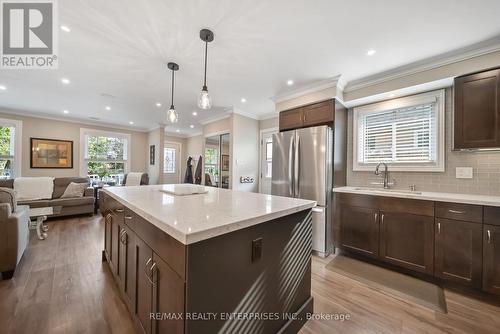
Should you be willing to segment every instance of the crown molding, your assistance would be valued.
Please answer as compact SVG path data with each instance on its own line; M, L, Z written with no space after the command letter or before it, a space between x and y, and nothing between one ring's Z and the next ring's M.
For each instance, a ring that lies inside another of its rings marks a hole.
M308 94L323 90L329 88L336 87L341 92L345 86L345 82L341 79L341 75L338 75L324 80L317 81L313 83L299 87L298 88L281 93L271 98L273 102L278 103L295 98Z
M240 109L234 108L233 107L232 113L236 114L249 118L256 120L260 120L260 117L257 115L251 114L244 111Z
M270 112L272 113L267 113L260 116L259 119L260 120L265 120L279 117L279 113L275 112Z
M45 113L39 113L21 110L11 109L4 109L0 107L0 114L4 114L23 117L28 117L33 118L50 120L63 122L67 123L80 124L84 125L101 127L136 132L146 133L151 131L145 128L136 128L125 126L121 126L114 124L105 122L95 121L85 121L78 118L70 117L60 117Z
M224 114L212 117L199 122L200 125L205 125L231 117L232 113L233 113L232 110L230 112L226 111Z
M462 48L451 51L432 57L395 68L356 80L350 81L344 89L345 93L393 80L431 70L444 66L481 56L500 51L500 35L493 38Z

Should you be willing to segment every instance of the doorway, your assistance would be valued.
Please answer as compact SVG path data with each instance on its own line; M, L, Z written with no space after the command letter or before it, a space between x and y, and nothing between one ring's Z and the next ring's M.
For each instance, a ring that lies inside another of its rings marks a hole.
M205 137L204 168L205 176L204 174L205 186L209 186L228 189L230 188L230 143L230 134L227 133L223 134Z
M273 136L279 129L274 129L263 130L261 131L260 146L260 173L259 192L266 194L271 194L272 168L272 158Z
M181 183L181 147L180 143L170 142L165 142L164 151L164 167L163 165L164 182L167 184L176 184Z

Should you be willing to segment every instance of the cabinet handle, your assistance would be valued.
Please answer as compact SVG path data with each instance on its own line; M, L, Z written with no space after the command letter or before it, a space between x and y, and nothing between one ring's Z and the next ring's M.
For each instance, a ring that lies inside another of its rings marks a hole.
M384 213L381 213L381 224L385 223L384 222Z
M120 239L121 243L125 245L127 244L126 239L127 241L127 234L125 230L124 229L121 233Z
M153 271L155 270L157 264L155 263L157 262L153 262L153 263L150 269L149 270L150 275L149 276L146 272L146 276L151 285L155 286L157 282L152 280L154 273Z
M456 214L464 214L467 212L465 211L459 211L457 210L449 209L448 212Z
M487 230L487 243L490 244L491 242L491 231L489 230Z
M126 215L123 217L127 220L132 220L132 216Z
M441 232L441 223L439 223L437 224L438 234L442 233Z
M378 220L378 212L374 214L374 219L376 223Z
M117 208L115 211L119 213L125 212L124 211L124 209L122 208Z
M106 216L105 222L108 223L110 223L112 219L112 215L108 213Z
M144 272L146 276L149 280L148 271L148 267L152 260L152 258L149 258L147 262L146 263L144 270Z

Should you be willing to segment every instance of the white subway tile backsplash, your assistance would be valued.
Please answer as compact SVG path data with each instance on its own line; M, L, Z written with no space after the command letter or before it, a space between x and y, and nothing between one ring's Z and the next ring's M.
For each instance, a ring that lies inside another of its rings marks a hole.
M431 172L427 173L417 172L390 172L390 180L395 179L396 183L394 188L401 189L409 189L409 185L416 185L418 191L432 191L476 194L493 195L500 196L500 152L491 151L489 152L460 152L451 150L452 144L452 91L449 87L446 91L445 122L446 133L445 137L446 153L446 159L445 172ZM352 169L352 110L349 110L348 139L347 184L351 186L373 186L369 183L381 181L381 177L373 175L373 172L354 172ZM473 167L473 179L456 179L456 167L465 167Z

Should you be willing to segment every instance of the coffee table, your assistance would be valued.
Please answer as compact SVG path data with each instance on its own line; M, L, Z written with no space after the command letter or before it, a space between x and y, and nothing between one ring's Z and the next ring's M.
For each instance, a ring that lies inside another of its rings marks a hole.
M62 206L56 206L54 207L50 207L30 208L29 212L30 218L35 218L30 223L30 229L36 229L38 237L41 241L47 238L48 225L43 223L48 217L60 213Z

